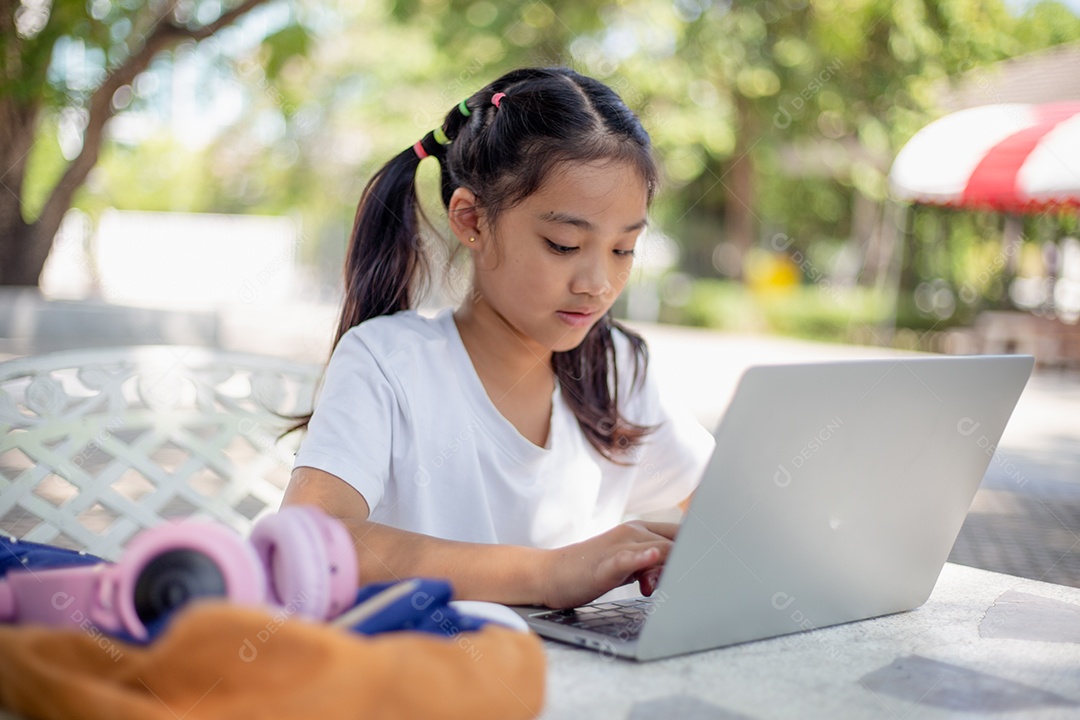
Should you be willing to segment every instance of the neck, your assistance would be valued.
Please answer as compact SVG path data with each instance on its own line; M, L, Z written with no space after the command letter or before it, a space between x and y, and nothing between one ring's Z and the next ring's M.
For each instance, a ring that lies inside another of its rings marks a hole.
M552 351L522 334L508 322L493 308L482 300L466 300L453 314L461 338L479 374L494 381L505 390L521 385L548 384L552 381Z

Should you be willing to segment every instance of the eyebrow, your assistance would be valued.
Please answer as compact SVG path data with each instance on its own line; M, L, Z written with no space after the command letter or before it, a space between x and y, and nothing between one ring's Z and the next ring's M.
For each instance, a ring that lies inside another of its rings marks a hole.
M595 231L595 226L589 221L583 218L560 212L551 211L537 216L540 221L571 225L587 231ZM647 224L647 219L644 218L625 227L622 232L631 232L643 229Z

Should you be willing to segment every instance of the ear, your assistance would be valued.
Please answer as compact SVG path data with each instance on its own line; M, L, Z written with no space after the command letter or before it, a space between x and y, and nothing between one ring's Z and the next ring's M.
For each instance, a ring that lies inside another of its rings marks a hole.
M459 187L453 191L448 207L448 219L450 228L461 244L467 247L475 247L476 241L482 235L481 224L482 214L478 207L475 194L470 189Z

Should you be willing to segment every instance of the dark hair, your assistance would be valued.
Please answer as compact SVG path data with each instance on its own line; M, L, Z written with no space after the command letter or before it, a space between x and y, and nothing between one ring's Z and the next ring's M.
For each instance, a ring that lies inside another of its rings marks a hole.
M602 83L565 68L531 68L512 71L483 88L448 113L440 130L428 133L418 145L440 161L442 201L447 207L457 186L472 190L489 223L536 191L559 163L608 160L626 162L639 169L651 201L659 177L649 137L636 117L613 90ZM421 156L410 146L382 167L367 185L359 202L345 265L345 296L334 345L353 327L369 319L411 308L417 290L430 276L420 231L422 217L414 180ZM591 444L609 460L630 452L653 427L634 424L620 416L617 363L612 333L616 328L627 337L632 347L633 383L637 384L647 368L648 354L644 339L607 315L599 320L576 349L553 353L552 364L566 400ZM497 106L491 100L499 93L506 93Z

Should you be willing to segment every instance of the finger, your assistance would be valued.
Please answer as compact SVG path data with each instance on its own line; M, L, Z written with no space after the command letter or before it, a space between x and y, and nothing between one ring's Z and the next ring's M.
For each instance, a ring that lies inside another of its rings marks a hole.
M657 522L640 520L629 523L642 528L655 535L661 536L670 540L674 540L680 527L678 523Z
M674 542L665 538L657 538L652 540L635 543L632 548L640 551L650 547L654 547L658 550L659 554L655 563L658 567L662 567L666 561L671 551L674 546Z
M661 568L654 566L639 572L637 577L642 594L646 596L651 596L655 591L658 586L661 573Z
M647 597L652 595L655 589L655 584L651 581L650 576L642 575L639 579L639 587L642 595Z
M661 559L661 552L659 548L650 545L645 547L637 546L620 550L613 555L605 559L598 568L603 581L611 587L617 587L632 582L640 571L656 564Z

